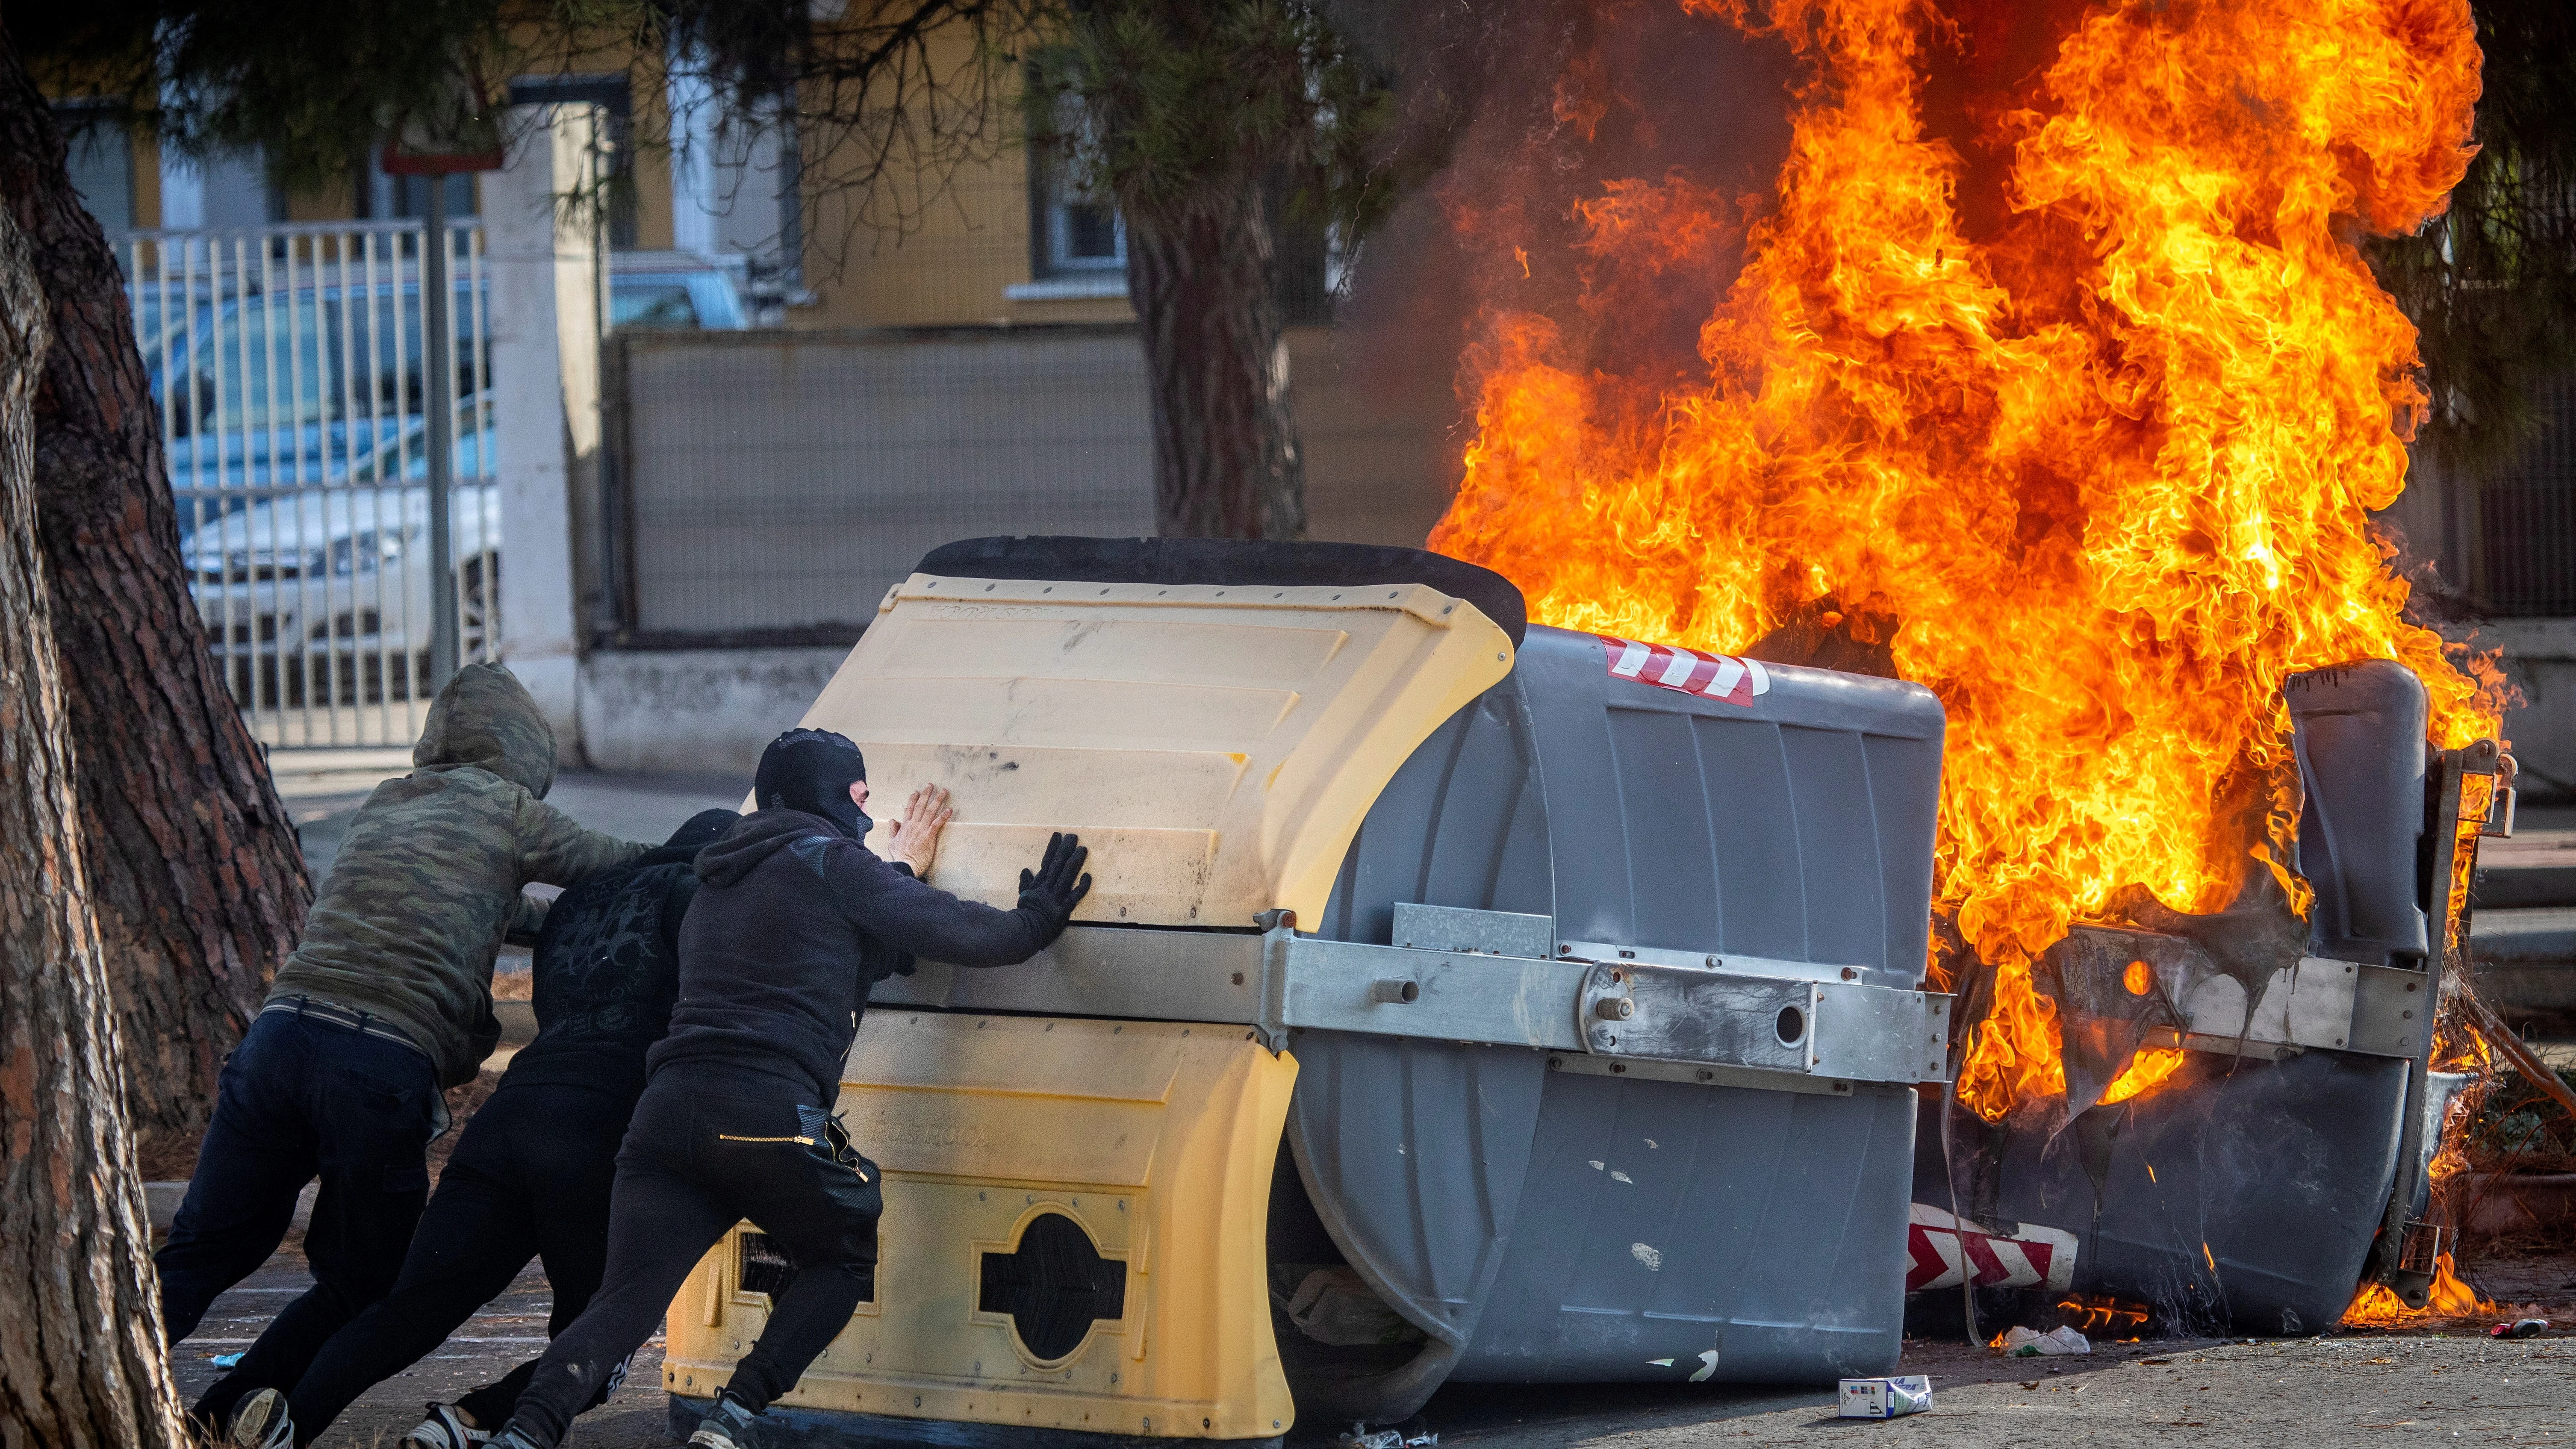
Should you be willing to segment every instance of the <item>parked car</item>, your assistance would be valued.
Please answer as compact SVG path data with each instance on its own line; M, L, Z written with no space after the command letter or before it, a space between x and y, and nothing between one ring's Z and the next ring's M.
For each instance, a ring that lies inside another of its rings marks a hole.
M166 445L174 488L225 491L220 507L242 506L230 491L280 483L329 483L346 477L352 460L386 447L414 428L426 401L419 281L417 277L264 293L194 281L168 286L147 282L135 290L137 332L154 398L167 417ZM739 330L750 325L735 272L692 253L615 253L610 276L610 325ZM476 311L477 289L471 280L460 280L451 309L456 396L469 397L491 387L488 341ZM186 319L174 329L165 312Z
M134 289L137 332L155 400L160 405L191 590L239 700L267 706L412 698L426 680L435 581L429 572L425 339L418 274L340 277L328 267L301 270L309 285L260 291L226 278L147 279ZM459 601L461 655L470 659L496 637L501 536L495 487L492 376L477 280L459 278L451 310L457 408L453 448L452 587ZM617 254L609 274L612 325L741 329L749 324L735 275L713 261L683 253Z
M431 568L425 419L415 414L381 442L337 466L332 486L247 489L240 507L212 511L182 536L182 556L212 644L238 699L265 705L373 703L415 697L425 689L435 583ZM460 404L453 457L457 485L451 493L449 585L458 599L460 657L474 658L497 639L501 534L498 491L483 464L492 440L491 397L484 393Z
M744 301L742 269L687 251L627 251L612 253L609 327L699 330L743 330L752 324Z

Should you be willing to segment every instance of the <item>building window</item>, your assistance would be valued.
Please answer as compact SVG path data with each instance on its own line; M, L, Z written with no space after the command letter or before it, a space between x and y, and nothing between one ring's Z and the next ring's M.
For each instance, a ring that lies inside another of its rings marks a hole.
M1038 300L1123 297L1126 293L1127 236L1124 220L1113 201L1081 189L1073 180L1072 153L1079 150L1082 122L1078 108L1067 97L1061 105L1062 128L1054 138L1029 150L1030 253L1031 282L1006 288L1005 295L1013 300Z
M1046 203L1047 252L1044 266L1049 275L1122 270L1125 264L1125 231L1123 219L1112 204L1080 194L1064 194L1060 188Z
M86 209L111 238L133 229L135 211L133 153L130 137L109 105L74 103L57 106L54 111L68 143L68 167L71 182Z

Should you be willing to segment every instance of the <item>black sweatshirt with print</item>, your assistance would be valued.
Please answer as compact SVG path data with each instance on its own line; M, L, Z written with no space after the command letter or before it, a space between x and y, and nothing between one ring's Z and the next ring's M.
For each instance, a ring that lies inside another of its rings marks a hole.
M534 950L532 1003L540 1027L536 1039L513 1058L502 1085L545 1084L586 1086L634 1098L646 1083L646 1052L666 1033L678 987L678 934L699 882L692 866L695 843L657 847L632 864L566 891L549 910Z

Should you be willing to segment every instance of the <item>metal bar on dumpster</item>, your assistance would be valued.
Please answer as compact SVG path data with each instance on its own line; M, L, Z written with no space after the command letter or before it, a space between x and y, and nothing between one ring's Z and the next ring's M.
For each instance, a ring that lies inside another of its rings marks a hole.
M1017 967L974 969L923 960L912 975L880 980L869 994L871 1004L977 1011L1253 1024L1261 1020L1264 937L1248 933L1075 925L1031 960Z
M1290 944L1281 1026L1568 1050L1581 1047L1574 1029L1573 1003L1589 964L1456 952L1438 952L1299 938ZM1376 988L1385 981L1413 983L1412 1000L1393 999Z
M2424 1119L2441 986L2456 932L2466 935L2467 900L2454 901L2457 857L2464 844L2474 857L2477 831L2461 831L2464 786L2469 775L2487 776L2490 789L2501 755L2495 740L2480 740L2462 749L2442 751L2433 767L2428 829L2439 833L2432 843L2432 947L2426 962L2420 1039L2410 1056L2395 1177L2365 1278L2390 1286L2410 1308L2421 1308L2429 1297L2431 1274L2403 1268L2403 1249L2414 1198L2425 1175Z
M1284 918L1260 933L1077 925L1028 964L972 971L929 962L872 988L873 1004L953 1010L1223 1023L1251 1026L1274 1051L1296 1030L1320 1030L1509 1046L1727 1069L1727 1084L1804 1091L1809 1078L1903 1084L1942 1079L1948 998L1936 994L1815 979L1815 963L1782 963L1798 974L1776 977L1563 958L1546 960L1458 951L1441 952L1301 937ZM1646 983L1643 1005L1618 992L1643 1035L1625 1049L1587 1041L1586 1025L1604 1004L1591 979L1606 971ZM1796 1011L1795 1030L1781 1039L1783 1007Z

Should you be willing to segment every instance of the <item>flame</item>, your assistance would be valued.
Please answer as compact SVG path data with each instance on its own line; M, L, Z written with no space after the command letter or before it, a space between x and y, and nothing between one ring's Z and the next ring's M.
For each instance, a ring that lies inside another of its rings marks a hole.
M2145 1048L2137 1052L2130 1065L2104 1092L2102 1099L2104 1105L2116 1104L2144 1094L2172 1076L2185 1062L2185 1053L2179 1049Z
M2491 1315L2499 1306L2455 1275L2452 1254L2445 1252L2435 1258L2435 1275L2425 1309L2409 1309L2389 1287L2375 1283L2362 1285L2342 1320L2343 1327L2389 1327L2423 1323L2436 1319Z
M1925 122L1925 74L1935 47L2028 20L2001 0L1963 0L1955 14L1912 0L1681 0L1686 8L1783 41L1809 66L1776 196L1761 215L1680 178L1619 181L1578 212L1584 296L1563 317L1498 307L1470 361L1478 423L1460 492L1430 544L1513 577L1547 624L1739 653L1785 625L1824 626L1890 652L1896 672L1937 692L1949 716L1935 869L1937 908L1992 975L1990 1006L1968 1049L1958 1095L1990 1119L2064 1088L2054 1004L2032 982L2035 957L2134 883L2181 911L2221 909L2253 869L2269 869L2304 910L2307 888L2284 865L2297 814L2282 683L2291 672L2365 657L2402 661L2426 682L2436 742L2455 747L2485 733L2495 713L2494 671L2400 618L2409 591L2367 516L2399 494L2418 389L2413 329L2369 274L2355 240L2420 225L2461 175L2480 58L2466 0L2130 0L2058 10L2053 61L1973 97L1974 147L2009 173L1998 191ZM1619 369L1620 312L1676 298L1698 310L1704 378ZM1722 301L1675 257L1745 236L1745 265ZM2132 1096L2171 1075L2180 1053L2144 1052L2114 1090ZM1995 219L1970 220L1960 196L1982 183Z
M2105 1336L2125 1331L2133 1342L2148 1326L2153 1314L2147 1305L2104 1294L2075 1294L2058 1302L2056 1306L2072 1327L2090 1336Z

